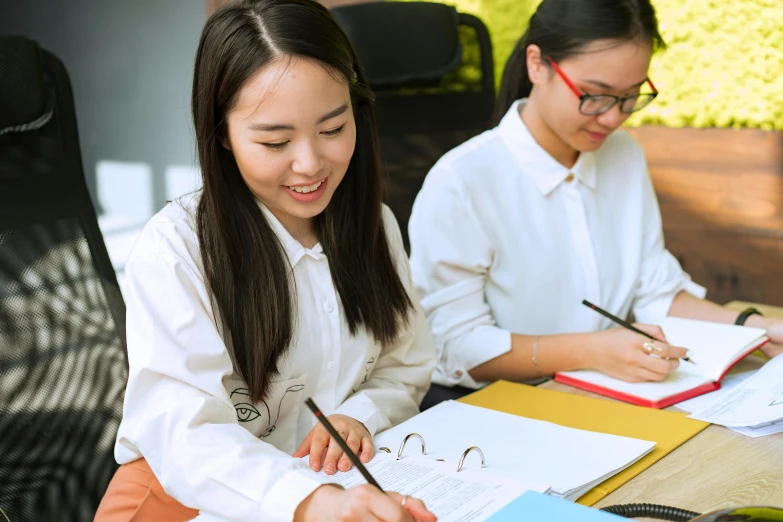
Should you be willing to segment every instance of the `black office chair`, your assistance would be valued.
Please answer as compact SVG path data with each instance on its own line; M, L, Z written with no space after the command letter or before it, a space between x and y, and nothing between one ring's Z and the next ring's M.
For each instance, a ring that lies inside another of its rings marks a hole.
M334 8L332 12L349 36L365 69L370 85L375 93L381 149L387 173L386 200L400 224L406 249L409 249L407 229L412 205L428 171L443 154L490 127L495 97L494 72L491 42L485 25L476 17L458 12L452 7L437 3L421 2L376 2Z
M83 174L71 88L66 70L57 58L23 37L0 38L0 511L0 522L92 521L98 505L117 466L113 457L113 446L122 411L122 399L127 376L123 300L96 219Z

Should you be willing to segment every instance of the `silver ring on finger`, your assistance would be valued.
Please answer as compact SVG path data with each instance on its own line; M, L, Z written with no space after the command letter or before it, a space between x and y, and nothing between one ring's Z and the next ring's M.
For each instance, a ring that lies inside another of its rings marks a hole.
M409 497L408 495L404 495L401 502L401 506L404 508L406 504Z

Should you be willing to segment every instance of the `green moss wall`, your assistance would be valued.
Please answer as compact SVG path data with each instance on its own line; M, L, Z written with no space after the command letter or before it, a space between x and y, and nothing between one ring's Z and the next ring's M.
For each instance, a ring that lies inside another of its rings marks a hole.
M630 125L661 124L673 127L744 127L783 130L783 0L653 0L668 50L654 57L650 75L661 93L654 104L629 120ZM459 10L479 16L488 27L493 41L498 81L506 60L540 0L444 0Z

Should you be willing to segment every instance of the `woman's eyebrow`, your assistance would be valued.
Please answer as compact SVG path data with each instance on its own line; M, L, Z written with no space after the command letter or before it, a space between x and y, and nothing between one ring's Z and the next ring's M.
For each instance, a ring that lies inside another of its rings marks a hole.
M612 90L621 90L614 86L599 80L593 80L589 79L584 81L584 83L587 83L603 89ZM642 86L647 80L646 78L641 81L635 84L627 89L633 89Z
M295 130L294 126L289 124L271 123L256 122L251 124L248 128L253 131L266 131ZM348 108L348 104L344 104L339 107L330 111L318 119L317 123L320 124L346 112Z

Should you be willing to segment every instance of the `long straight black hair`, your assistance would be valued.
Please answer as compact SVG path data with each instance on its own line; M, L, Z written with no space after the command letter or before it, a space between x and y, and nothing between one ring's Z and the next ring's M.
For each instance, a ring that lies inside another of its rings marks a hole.
M529 45L537 45L541 50L542 56L548 56L557 62L582 52L587 45L598 40L630 41L641 37L649 40L654 51L664 48L665 44L660 34L654 8L649 0L543 0L531 18L526 31L518 41L505 67L495 109L495 121L499 122L515 101L529 96L533 86L528 75L526 52Z
M233 108L244 82L272 60L294 56L315 60L349 85L356 127L356 146L346 174L325 211L315 218L315 229L329 263L332 279L341 300L352 335L363 326L384 346L394 340L407 323L412 304L396 270L382 222L382 177L375 126L373 98L356 54L347 37L327 9L314 0L245 0L227 4L211 16L204 27L196 56L192 97L192 109L204 190L197 208L196 224L201 256L212 303L216 308L224 338L230 342L236 368L246 382L254 402L264 398L279 369L279 360L292 343L296 313L295 284L285 251L242 178L232 154L220 142L227 134L226 114Z

